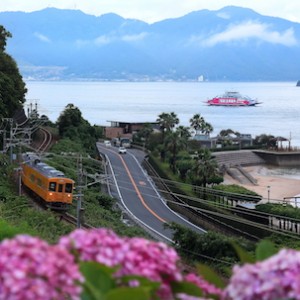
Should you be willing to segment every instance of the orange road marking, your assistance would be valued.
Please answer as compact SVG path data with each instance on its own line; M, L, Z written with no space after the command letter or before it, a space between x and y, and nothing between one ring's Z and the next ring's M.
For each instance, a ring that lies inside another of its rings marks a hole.
M146 209L153 215L162 222L165 223L167 222L157 214L146 204L144 199L141 194L130 172L122 156L120 155L119 155L125 169L136 192L141 202Z

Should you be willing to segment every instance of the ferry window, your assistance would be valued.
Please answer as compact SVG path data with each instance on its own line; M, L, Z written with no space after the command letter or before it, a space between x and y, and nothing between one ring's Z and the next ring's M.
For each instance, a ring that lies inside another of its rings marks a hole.
M68 193L72 193L72 184L70 183L66 183L65 188L65 192Z
M54 191L55 193L56 189L56 183L54 182L50 182L49 185L49 191Z
M64 185L60 184L58 186L58 192L63 192L63 186Z

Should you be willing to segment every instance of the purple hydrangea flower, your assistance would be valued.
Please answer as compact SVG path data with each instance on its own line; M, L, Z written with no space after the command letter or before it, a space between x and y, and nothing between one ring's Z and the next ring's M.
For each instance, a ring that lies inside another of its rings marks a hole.
M37 238L25 235L20 235L10 240L4 240L0 245L0 300L60 300L71 299L75 300L80 299L81 288L77 282L84 281L75 262L73 256L60 246L52 246Z
M229 284L225 290L225 299L254 300L262 300L289 299L300 300L300 252L295 250L287 249L282 249L279 253L264 261L253 264L246 264L243 266L235 266L233 270L233 275L230 280Z
M112 231L107 229L99 229L85 230L79 229L66 236L62 237L59 244L74 252L78 255L79 260L86 261L95 261L110 266L120 266L120 269L116 272L115 276L120 277L124 275L136 275L145 277L153 281L161 282L161 287L159 292L162 299L168 299L171 294L170 282L174 281L183 280L180 271L177 265L179 258L175 250L163 243L159 243L140 238L121 238Z

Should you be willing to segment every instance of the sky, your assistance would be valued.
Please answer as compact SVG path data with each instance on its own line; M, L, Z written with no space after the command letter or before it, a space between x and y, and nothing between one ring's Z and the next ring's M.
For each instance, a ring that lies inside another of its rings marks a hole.
M150 23L170 18L176 18L184 15L190 12L204 9L217 10L223 7L231 5L242 7L250 8L263 15L269 16L280 17L291 21L300 23L300 0L0 0L0 11L22 11L29 12L43 9L49 7L54 7L62 9L77 9L83 11L84 13L98 16L112 12L117 14L125 18L131 18L141 20Z

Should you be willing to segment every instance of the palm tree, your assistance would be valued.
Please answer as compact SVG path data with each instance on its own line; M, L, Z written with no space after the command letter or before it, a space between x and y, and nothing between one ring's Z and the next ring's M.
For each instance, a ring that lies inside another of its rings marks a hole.
M205 121L203 117L199 114L195 114L193 117L193 118L190 119L190 123L191 127L195 129L196 133L196 135L200 133L198 132L201 131L202 126L203 128L203 123L205 123Z
M205 134L205 135L209 135L213 130L213 128L211 124L206 122L204 122L201 128L201 132Z
M176 171L176 166L177 156L179 151L186 148L187 146L187 136L182 136L182 128L176 128L178 129L174 132L169 133L166 138L166 147L171 153L171 158L170 160L173 173L177 172Z
M178 126L177 130L179 133L180 137L186 139L186 142L191 136L190 129L189 127L181 126L183 125L179 126Z
M172 113L163 113L158 116L157 121L159 124L162 131L162 141L164 146L165 144L165 137L167 132L171 132L171 131L175 126L175 125L179 124L179 120L177 116L174 112L170 112ZM161 154L161 159L164 160L165 158L165 149L166 148L162 147Z
M196 183L204 187L206 187L209 181L209 179L214 177L218 175L218 169L217 162L212 158L211 153L208 149L203 149L198 160L196 162L194 166L191 171L191 176L193 179L194 183Z
M170 112L172 113L163 113L158 116L157 121L158 122L163 133L170 131L175 127L175 125L179 124L179 120L177 116L174 112Z
M153 128L151 124L149 123L145 123L142 129L140 130L139 135L141 137L144 139L144 146L148 147L147 146L148 142L150 136L153 131Z

